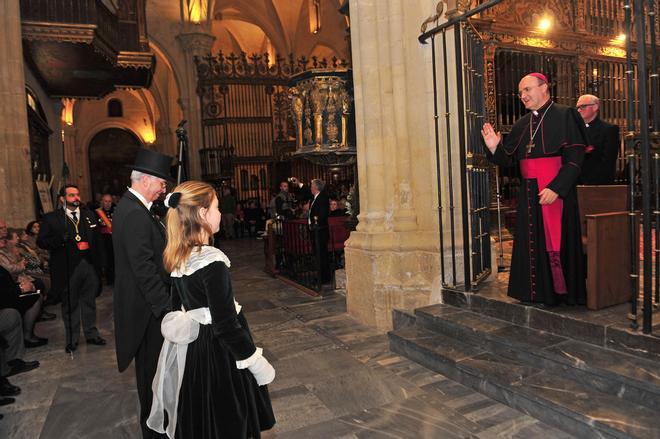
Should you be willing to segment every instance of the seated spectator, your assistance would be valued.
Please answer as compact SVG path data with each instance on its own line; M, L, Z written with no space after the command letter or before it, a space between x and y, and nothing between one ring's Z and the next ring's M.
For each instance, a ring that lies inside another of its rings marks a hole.
M0 266L0 309L14 309L21 314L23 322L23 334L24 342L26 347L35 347L43 345L47 343L48 339L35 336L34 329L37 319L40 315L42 310L42 303L43 299L31 281L24 279L16 282L8 270Z
M9 382L8 377L21 373L29 371L39 367L39 361L33 361L25 362L21 358L24 352L24 344L22 334L22 320L19 312L15 309L8 308L4 309L0 309L0 406L15 402L13 396L20 394L21 390L19 387L13 385Z
M8 241L7 236L0 238L0 266L7 270L11 274L14 279L18 279L19 276L24 273L27 266L27 262L16 253L8 248Z
M26 254L20 244L19 234L25 231L18 229L9 229L5 249L11 263L24 261L25 268L21 271L17 273L12 273L13 277L18 281L27 280L33 283L38 291L40 291L43 298L45 301L50 284L50 276L41 269L41 264L38 258L30 254ZM42 311L41 320L51 320L55 318L55 314Z
M25 238L21 237L21 242L32 250L37 253L42 264L42 268L44 271L48 271L49 265L49 256L48 251L40 248L37 244L36 240L40 230L40 226L41 226L39 221L31 221L26 227L25 232L26 236Z
M329 217L332 217L343 216L347 215L346 209L339 208L338 201L335 199L330 199L329 210L330 208Z

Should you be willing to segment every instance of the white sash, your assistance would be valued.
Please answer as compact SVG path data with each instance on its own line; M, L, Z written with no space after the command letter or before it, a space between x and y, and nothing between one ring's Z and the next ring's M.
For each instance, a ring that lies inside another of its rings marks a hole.
M169 438L175 438L179 393L185 369L186 357L188 344L197 339L200 324L208 325L213 321L208 307L186 311L173 311L165 315L161 324L161 331L165 339L160 354L156 373L152 384L153 398L151 410L147 423L148 427L159 433L166 433ZM166 430L164 426L164 412L167 412L169 422Z

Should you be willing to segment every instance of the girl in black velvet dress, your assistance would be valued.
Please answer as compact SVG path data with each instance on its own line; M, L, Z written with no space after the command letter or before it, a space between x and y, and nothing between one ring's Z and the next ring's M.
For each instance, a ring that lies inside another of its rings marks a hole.
M220 215L217 198L214 189L206 183L190 181L181 184L166 198L168 243L163 256L164 266L171 274L175 286L172 299L174 311L165 315L161 328L165 338L153 384L154 396L151 414L147 423L153 430L181 439L259 438L261 431L272 428L275 421L266 384L274 379L275 371L262 354L262 348L256 348L240 306L234 299L229 273L230 261L222 251L206 244L219 229Z

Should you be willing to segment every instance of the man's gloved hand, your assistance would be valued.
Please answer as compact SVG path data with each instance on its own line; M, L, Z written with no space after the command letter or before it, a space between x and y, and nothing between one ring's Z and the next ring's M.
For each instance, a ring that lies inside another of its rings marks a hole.
M270 383L274 380L275 376L275 371L272 365L262 356L258 358L256 362L251 366L247 367L254 376L259 386L265 385Z

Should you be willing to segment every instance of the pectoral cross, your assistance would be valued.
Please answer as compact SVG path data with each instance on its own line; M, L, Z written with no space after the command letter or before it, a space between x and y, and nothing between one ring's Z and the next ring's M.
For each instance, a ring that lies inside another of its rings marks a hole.
M533 140L529 140L531 141L527 144L527 154L529 155L534 147L535 146Z

